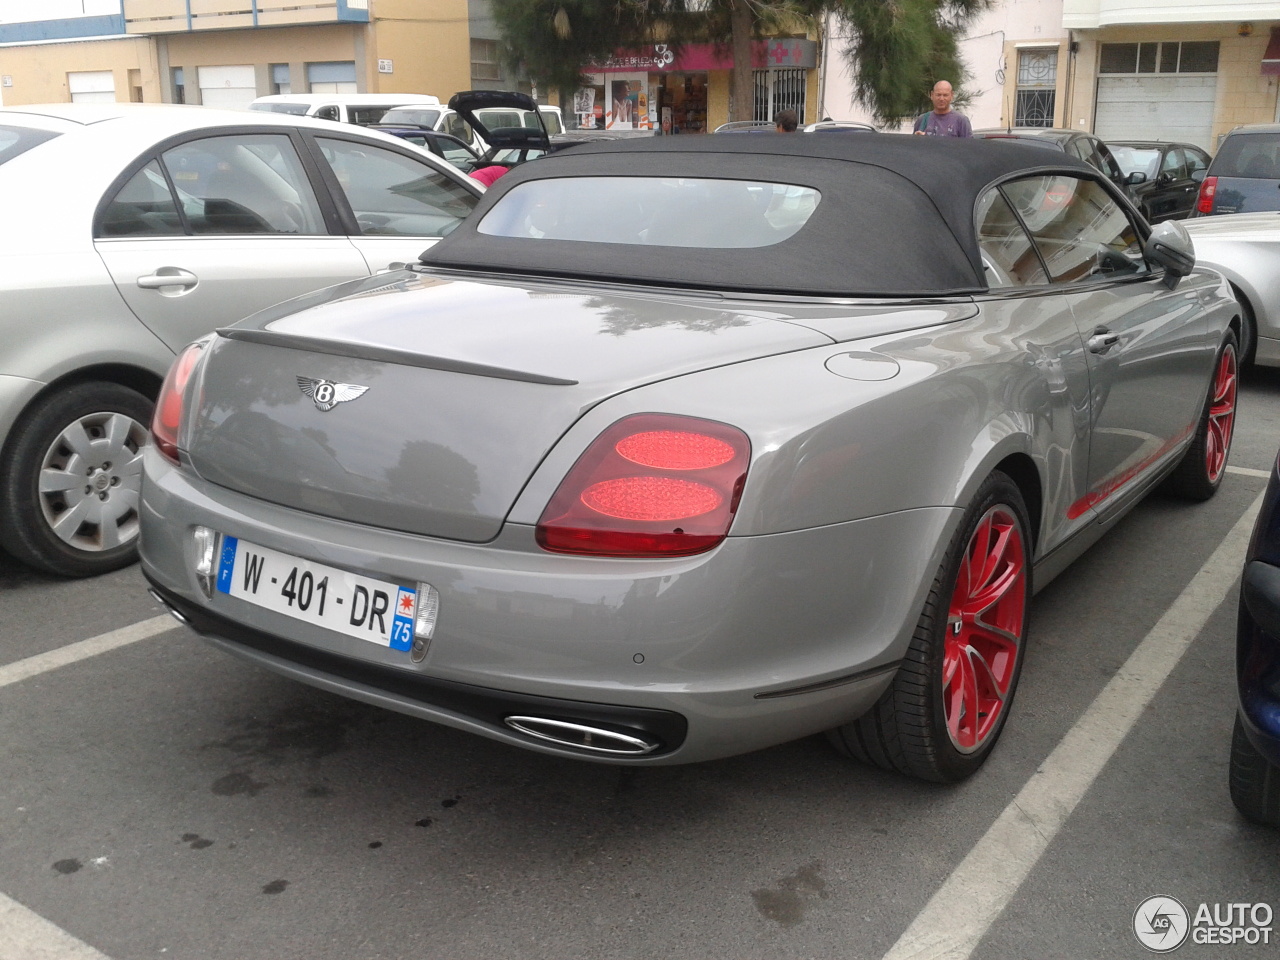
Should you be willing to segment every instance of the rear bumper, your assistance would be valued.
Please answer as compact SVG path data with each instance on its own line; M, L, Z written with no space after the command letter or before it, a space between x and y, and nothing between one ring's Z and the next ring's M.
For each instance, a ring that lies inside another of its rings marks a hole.
M548 554L537 547L530 528L510 523L491 544L464 544L361 526L272 505L200 481L149 452L141 507L143 571L163 599L215 644L268 668L345 695L543 752L625 763L684 763L748 752L838 726L866 711L885 689L905 652L952 525L953 511L937 507L778 535L731 538L708 554L669 560L606 560ZM408 586L428 582L439 591L439 620L426 659L417 664L398 651L340 635L221 593L205 596L193 572L193 529L196 524L298 557ZM507 726L508 710L554 709L553 717L652 732L662 745L646 756L617 758L541 741Z

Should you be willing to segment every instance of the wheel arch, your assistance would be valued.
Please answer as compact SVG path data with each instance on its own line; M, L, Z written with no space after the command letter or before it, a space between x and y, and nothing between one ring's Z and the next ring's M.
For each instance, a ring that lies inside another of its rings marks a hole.
M154 402L162 383L162 378L146 368L126 363L102 363L91 365L68 372L46 384L24 404L14 417L12 424L20 423L37 405L63 390L84 383L113 383L133 390ZM14 433L10 428L6 433L1 451L7 457Z
M1018 488L1023 498L1027 510L1034 554L1034 548L1039 543L1043 498L1041 478L1033 460L1027 453L1019 451L1006 456L995 465L990 472L999 471L1008 476Z

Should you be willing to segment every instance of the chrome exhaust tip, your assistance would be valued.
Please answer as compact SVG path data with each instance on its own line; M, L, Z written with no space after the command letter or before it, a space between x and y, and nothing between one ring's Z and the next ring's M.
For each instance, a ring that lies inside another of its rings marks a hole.
M184 625L189 625L188 619L174 607L170 605L168 601L153 588L148 588L148 592L175 620Z
M642 756L653 752L662 745L659 741L636 734L627 734L583 724L533 716L508 716L504 718L505 724L516 731L541 740L605 755L618 756Z

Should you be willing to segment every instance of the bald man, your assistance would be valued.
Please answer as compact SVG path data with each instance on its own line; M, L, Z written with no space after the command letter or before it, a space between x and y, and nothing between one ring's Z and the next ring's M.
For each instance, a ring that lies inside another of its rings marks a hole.
M930 98L934 106L933 110L920 116L914 126L914 134L919 135L950 137L972 137L972 131L968 119L951 108L953 93L952 83L939 79L932 88Z

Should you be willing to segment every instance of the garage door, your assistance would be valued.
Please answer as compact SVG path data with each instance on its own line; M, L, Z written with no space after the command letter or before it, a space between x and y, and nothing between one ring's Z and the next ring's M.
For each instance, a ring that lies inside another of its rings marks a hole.
M1098 79L1094 132L1104 140L1163 140L1194 143L1212 152L1215 146L1212 139L1212 130L1217 76L1175 76L1105 76Z
M227 66L198 67L198 80L200 91L201 103L207 106L228 109L245 109L257 97L254 65L227 65Z

